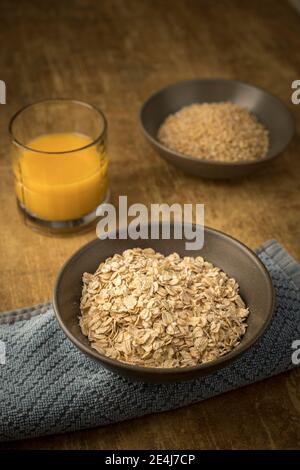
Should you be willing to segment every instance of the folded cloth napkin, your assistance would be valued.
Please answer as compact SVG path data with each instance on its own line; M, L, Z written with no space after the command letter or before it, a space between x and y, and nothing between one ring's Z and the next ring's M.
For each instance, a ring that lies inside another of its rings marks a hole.
M188 382L172 384L150 384L134 382L111 373L79 351L65 336L59 327L50 304L46 304L0 314L0 375L1 379L0 402L0 440L10 440L55 433L59 433L108 424L143 415L181 407L283 372L293 367L292 356L293 352L292 343L300 337L300 267L276 241L269 241L256 251L271 274L276 294L276 310L269 326L260 340L241 357L230 365L209 376Z

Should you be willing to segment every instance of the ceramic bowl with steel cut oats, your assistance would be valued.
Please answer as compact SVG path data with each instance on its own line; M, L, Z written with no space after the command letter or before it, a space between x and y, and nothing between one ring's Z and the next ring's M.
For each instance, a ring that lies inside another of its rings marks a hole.
M281 100L267 91L247 83L235 80L208 78L188 80L170 85L158 91L149 97L143 105L140 112L140 122L142 131L151 145L161 157L188 173L206 178L221 179L239 178L265 168L284 151L295 133L295 120L290 110Z
M145 381L159 382L185 380L208 374L225 366L242 355L259 339L271 319L273 309L274 297L271 279L266 269L255 253L236 240L216 230L205 228L203 249L196 251L185 251L185 240L120 240L116 239L94 240L83 247L70 258L59 273L55 286L53 303L58 321L64 332L79 349L106 367L122 375Z

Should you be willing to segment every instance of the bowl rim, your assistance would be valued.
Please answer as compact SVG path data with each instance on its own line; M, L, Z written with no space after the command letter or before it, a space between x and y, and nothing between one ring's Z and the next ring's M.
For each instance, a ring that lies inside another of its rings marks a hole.
M190 79L179 81L166 86L152 93L141 106L139 113L139 123L143 133L153 145L173 157L175 156L187 160L205 164L209 166L228 167L252 166L269 161L276 158L291 142L295 135L296 129L296 120L294 115L282 99L262 87L250 84L250 83L239 80L216 77L217 78ZM255 89L268 95L278 102L281 107L285 109L291 120L291 133L290 137L285 145L281 146L280 150L275 153L266 156L258 160L233 161L233 162L207 160L184 154L175 150L169 148L160 142L158 139L151 136L144 125L143 120L143 115L146 108L152 99L171 88L176 87L185 83L191 83L193 82L203 83L212 82L222 82L239 84L250 88Z
M275 293L271 277L267 269L256 253L246 246L246 245L235 238L219 230L204 225L204 230L208 232L215 233L223 238L227 238L246 253L262 271L268 283L270 303L264 324L260 329L251 339L246 346L240 345L228 353L215 360L202 364L186 367L166 368L146 367L138 365L130 364L113 359L101 354L90 346L88 347L75 337L64 322L58 306L58 296L59 286L66 269L77 259L79 258L94 245L102 241L97 238L88 242L71 255L63 265L59 271L54 284L52 302L56 318L65 335L83 352L96 360L104 363L109 367L120 368L125 371L139 373L141 377L153 374L157 376L187 375L187 374L199 371L207 371L241 356L261 337L270 323L272 318L275 306ZM118 229L116 233L120 233ZM81 313L79 309L78 315Z

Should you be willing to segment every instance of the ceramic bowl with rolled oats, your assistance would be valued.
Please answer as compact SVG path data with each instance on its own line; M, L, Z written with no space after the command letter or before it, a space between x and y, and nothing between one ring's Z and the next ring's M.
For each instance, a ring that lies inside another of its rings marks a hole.
M204 227L204 245L201 250L189 251L185 248L185 239L158 240L98 239L87 244L74 254L61 269L55 285L53 303L58 322L69 339L82 351L101 365L121 375L149 382L181 381L209 374L224 367L241 356L258 340L272 317L274 297L271 279L266 269L255 253L236 240L221 232Z

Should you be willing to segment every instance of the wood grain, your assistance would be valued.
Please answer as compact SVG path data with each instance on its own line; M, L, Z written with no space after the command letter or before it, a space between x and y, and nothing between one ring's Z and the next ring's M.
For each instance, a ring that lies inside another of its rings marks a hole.
M150 93L169 83L196 77L223 77L244 80L266 88L284 100L297 117L299 130L300 107L291 104L291 81L299 79L300 67L299 41L300 17L286 1L262 1L156 0L119 0L51 2L2 0L0 8L1 78L7 85L7 104L0 107L1 144L0 149L0 259L1 311L45 301L50 298L53 282L58 269L68 256L84 243L96 236L94 232L70 238L47 237L31 231L23 222L16 209L9 153L8 121L12 113L27 103L41 99L60 96L86 100L102 108L108 118L111 185L115 203L119 194L128 194L129 202L206 203L206 224L231 234L253 248L267 239L275 238L300 262L300 165L298 136L280 159L262 173L238 182L217 182L201 180L184 174L161 160L142 138L137 118L140 106ZM181 448L238 449L261 448L300 448L300 372L294 371L186 408L97 429L6 444L1 448L86 449Z

